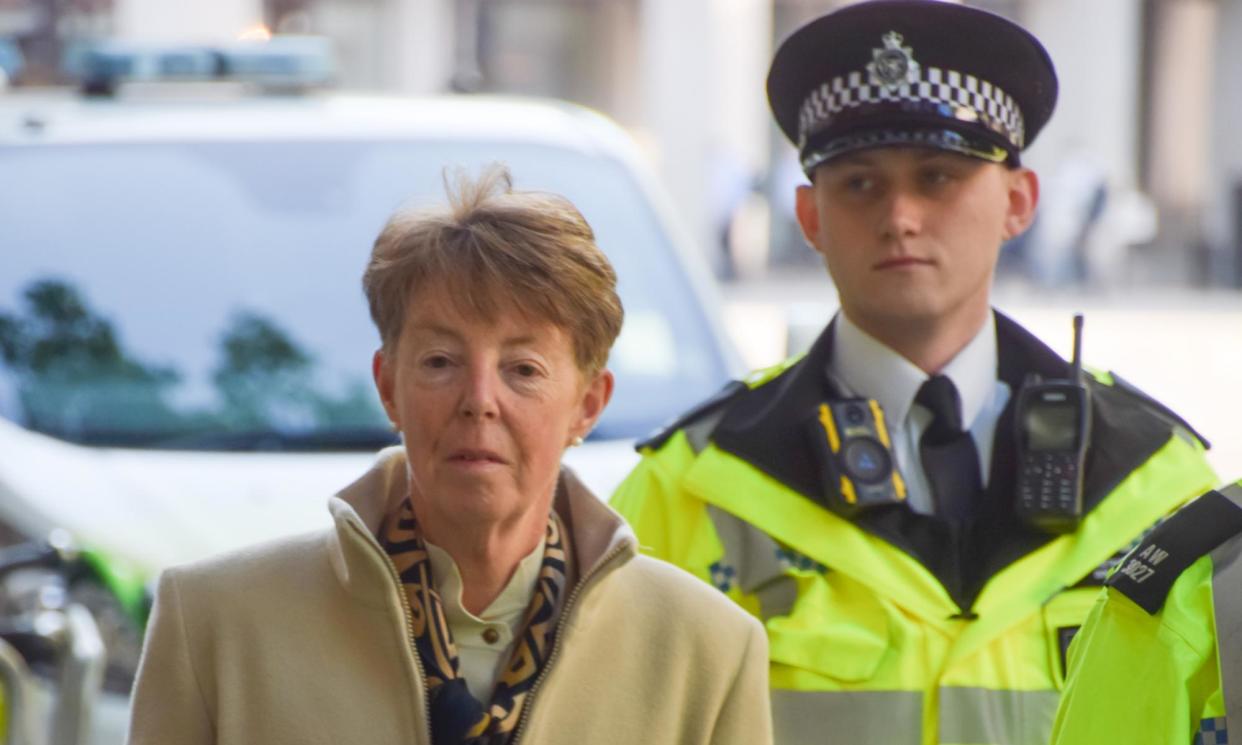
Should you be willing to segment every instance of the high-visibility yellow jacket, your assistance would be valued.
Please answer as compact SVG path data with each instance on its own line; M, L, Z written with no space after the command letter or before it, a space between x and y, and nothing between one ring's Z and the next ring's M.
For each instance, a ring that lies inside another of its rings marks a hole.
M714 585L764 622L769 635L775 742L864 745L1047 745L1064 677L1064 649L1090 609L1108 569L1159 519L1216 482L1199 440L1170 412L1111 375L1092 383L1092 430L1085 472L1086 513L1075 533L1055 536L1027 527L1012 510L1016 463L1012 402L1028 374L1066 378L1069 365L1015 323L997 313L999 377L1016 393L998 423L984 516L969 534L898 504L846 518L826 506L818 463L808 450L806 421L825 399L838 395L825 373L831 348L831 325L803 358L733 385L640 446L644 458L614 495L613 504L634 525L643 551L674 563Z
M1070 676L1054 729L1054 745L1093 745L1104 742L1180 745L1222 745L1242 739L1242 486L1241 482L1195 500L1157 528L1119 565L1070 650Z

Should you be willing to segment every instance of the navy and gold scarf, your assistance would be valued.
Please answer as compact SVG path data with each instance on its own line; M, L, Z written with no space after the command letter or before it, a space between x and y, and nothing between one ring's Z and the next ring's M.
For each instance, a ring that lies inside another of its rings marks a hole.
M381 544L395 565L412 611L415 648L423 665L434 745L504 745L512 737L532 688L550 653L555 633L559 599L568 575L569 544L563 525L554 511L549 516L543 560L536 587L524 617L523 627L486 707L472 696L460 675L458 657L439 594L434 585L429 555L408 497L395 515L389 515L380 534Z

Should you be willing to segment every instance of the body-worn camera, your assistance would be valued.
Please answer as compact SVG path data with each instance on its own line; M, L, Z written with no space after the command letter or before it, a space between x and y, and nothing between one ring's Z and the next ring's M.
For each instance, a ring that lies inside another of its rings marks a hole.
M816 417L808 423L809 438L820 467L823 498L832 510L847 517L851 517L867 509L901 503L906 497L906 488L897 468L882 410L874 399L850 398L820 404Z

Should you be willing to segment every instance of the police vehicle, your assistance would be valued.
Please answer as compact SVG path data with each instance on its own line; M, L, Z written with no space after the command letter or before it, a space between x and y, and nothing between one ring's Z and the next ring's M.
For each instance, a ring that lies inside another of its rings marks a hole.
M331 77L320 41L277 38L266 44L168 49L107 46L82 58L83 92L56 96L9 91L0 101L0 422L0 534L32 538L65 528L94 558L95 573L72 588L98 618L109 653L108 696L95 708L95 743L121 741L126 697L140 648L144 587L161 568L272 537L329 525L326 498L365 470L377 449L396 442L369 380L371 355L378 343L359 284L371 242L395 207L443 201L445 168L476 172L494 160L510 166L517 188L560 192L580 207L616 268L627 320L609 362L618 379L613 403L586 444L565 459L599 495L607 496L636 460L631 441L715 390L736 371L734 356L713 314L713 288L697 253L677 229L670 207L628 135L601 115L569 104L508 98L450 96L415 100L329 93L317 87Z

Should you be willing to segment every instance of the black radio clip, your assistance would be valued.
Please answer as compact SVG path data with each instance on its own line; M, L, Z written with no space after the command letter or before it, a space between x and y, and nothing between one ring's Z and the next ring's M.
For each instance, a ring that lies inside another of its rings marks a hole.
M865 510L877 507L903 503L906 497L906 487L898 471L892 452L892 446L882 410L877 401L863 398L848 398L820 403L816 416L807 423L809 441L820 468L822 496L832 510L846 517L852 517Z
M1083 316L1077 313L1074 317L1073 356L1069 379L1040 380L1037 376L1030 377L1019 392L1015 407L1016 444L1019 455L1015 511L1025 523L1049 533L1067 533L1075 531L1083 516L1083 482L1086 454L1090 432L1090 391L1085 381L1081 365L1081 343Z

